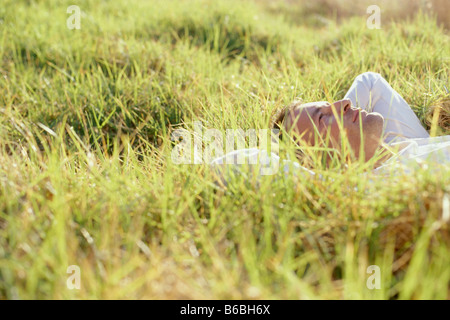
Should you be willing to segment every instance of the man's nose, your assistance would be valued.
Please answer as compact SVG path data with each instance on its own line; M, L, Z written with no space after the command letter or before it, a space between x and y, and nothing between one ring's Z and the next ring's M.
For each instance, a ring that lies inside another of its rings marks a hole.
M345 99L334 102L333 104L336 109L336 111L340 114L342 110L343 114L344 114L350 109L352 104L350 99Z

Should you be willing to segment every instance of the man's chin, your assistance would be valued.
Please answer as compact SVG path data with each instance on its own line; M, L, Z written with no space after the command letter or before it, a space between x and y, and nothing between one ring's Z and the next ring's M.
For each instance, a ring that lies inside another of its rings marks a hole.
M380 113L376 112L370 112L372 113L368 113L363 123L363 128L365 133L370 135L373 138L379 139L381 136L383 128L384 120L384 118Z

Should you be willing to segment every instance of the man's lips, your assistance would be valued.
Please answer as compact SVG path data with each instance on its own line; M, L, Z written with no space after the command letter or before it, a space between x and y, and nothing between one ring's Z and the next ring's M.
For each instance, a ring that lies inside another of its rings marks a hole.
M352 122L354 123L356 120L359 114L360 110L361 109L357 109L354 111L353 120Z

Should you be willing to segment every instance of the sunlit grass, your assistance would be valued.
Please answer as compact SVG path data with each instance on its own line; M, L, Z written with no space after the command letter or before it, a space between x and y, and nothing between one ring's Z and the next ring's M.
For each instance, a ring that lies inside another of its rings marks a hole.
M342 162L346 155L334 158L330 170L325 169L317 152L308 152L316 177L277 174L260 178L248 171L229 178L227 186L221 186L207 164L178 165L171 162L171 130L181 127L194 132L194 121L201 121L204 129L267 129L274 112L298 97L306 101L341 100L355 77L365 71L380 72L411 105L426 128L437 135L449 135L449 34L424 14L411 20L382 25L380 30L367 30L364 16L321 25L294 22L260 2L220 1L78 1L83 14L80 31L66 29L67 8L72 2L71 1L6 1L0 11L0 299L69 299L76 298L99 299L211 299L449 299L449 223L442 206L449 193L450 170L447 166L437 171L432 164L411 175L378 176L371 173L375 160L367 164ZM369 265L379 265L381 272L381 290L369 290L366 285ZM69 290L66 284L70 264L81 268L81 290ZM279 155L294 158L292 147L282 142Z

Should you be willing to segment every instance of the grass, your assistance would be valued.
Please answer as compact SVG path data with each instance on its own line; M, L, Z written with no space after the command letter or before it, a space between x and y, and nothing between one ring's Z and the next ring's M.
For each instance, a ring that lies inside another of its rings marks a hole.
M274 112L297 97L310 101L341 99L357 74L370 70L381 73L412 107L426 128L438 135L449 135L449 31L436 23L435 17L420 12L391 22L382 21L381 30L367 29L365 11L344 18L328 15L326 25L311 19L297 20L288 12L299 12L299 17L309 17L305 2L277 5L269 1L77 1L83 13L79 31L66 28L68 1L5 1L0 8L0 299L446 299L450 298L449 220L444 206L449 197L450 170L444 165L442 170L420 169L414 175L376 176L360 163L350 164L350 171L341 166L328 170L316 167L323 179L266 176L259 180L239 176L230 180L226 189L218 187L207 165L175 165L171 160L171 130L181 127L194 132L194 121L202 121L203 127L223 130L230 128L267 128ZM369 265L379 265L381 272L381 290L369 290L366 285ZM67 289L67 267L75 264L81 268L81 289ZM440 111L431 128L435 109Z

